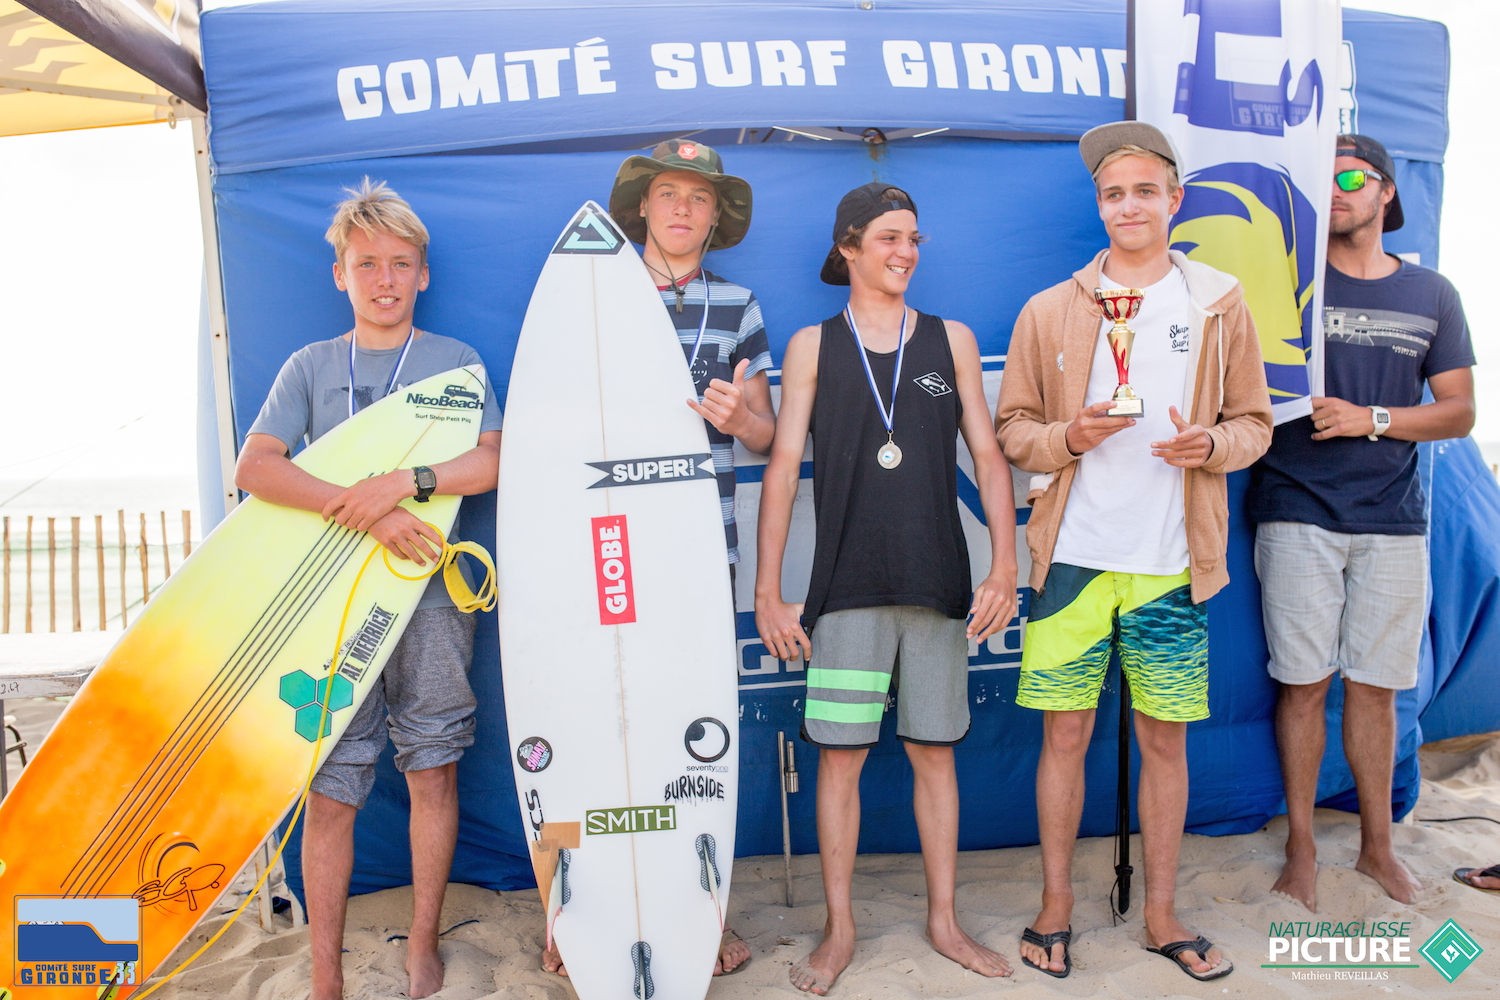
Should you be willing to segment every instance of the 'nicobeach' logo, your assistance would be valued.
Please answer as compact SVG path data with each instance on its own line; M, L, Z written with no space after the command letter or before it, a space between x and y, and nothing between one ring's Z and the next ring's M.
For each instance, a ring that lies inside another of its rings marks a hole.
M1307 353L1302 345L1311 341L1316 251L1316 213L1310 200L1295 186L1288 172L1249 162L1215 164L1184 178L1185 197L1171 229L1172 249L1239 278L1244 288L1245 301L1256 320L1272 402L1308 396Z

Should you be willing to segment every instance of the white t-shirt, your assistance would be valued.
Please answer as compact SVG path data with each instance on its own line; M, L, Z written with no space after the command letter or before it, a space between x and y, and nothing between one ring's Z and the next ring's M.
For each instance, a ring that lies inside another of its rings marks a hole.
M1154 575L1176 575L1189 566L1183 499L1183 470L1151 454L1151 442L1167 440L1178 432L1167 411L1173 406L1184 412L1189 373L1194 313L1184 275L1175 265L1167 276L1145 289L1141 312L1129 325L1136 333L1127 378L1145 406L1135 425L1115 433L1079 458L1052 561L1093 569ZM1106 333L1113 324L1102 318L1086 396L1086 405L1110 399L1119 383ZM1123 287L1101 274L1101 288Z

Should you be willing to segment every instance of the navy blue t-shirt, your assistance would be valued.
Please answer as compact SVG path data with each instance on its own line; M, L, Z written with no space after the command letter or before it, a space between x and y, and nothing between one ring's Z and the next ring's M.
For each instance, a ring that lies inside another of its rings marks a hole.
M1469 332L1457 290L1438 272L1402 261L1397 272L1377 280L1357 279L1327 266L1324 302L1325 394L1362 406L1407 407L1421 405L1426 378L1475 364ZM1362 436L1314 441L1310 415L1277 426L1269 452L1253 467L1248 509L1255 522L1287 521L1313 524L1331 531L1352 534L1418 535L1426 530L1425 497L1417 475L1417 443L1382 437L1373 442Z

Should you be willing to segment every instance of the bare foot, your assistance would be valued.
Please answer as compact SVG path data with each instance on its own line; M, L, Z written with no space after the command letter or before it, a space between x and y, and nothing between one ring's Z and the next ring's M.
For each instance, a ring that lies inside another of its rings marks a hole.
M1286 848L1286 860L1281 873L1270 891L1281 893L1301 903L1311 912L1316 912L1316 885L1317 865L1315 848L1295 847L1289 842Z
M343 1000L343 985L341 976L337 982L321 982L314 980L308 1000Z
M407 995L412 998L425 998L443 989L444 975L444 967L435 946L430 949L409 950L406 964L409 980Z
M751 952L747 944L732 930L725 929L721 940L721 944L713 975L718 976L732 973L751 958Z
M541 962L542 968L546 971L567 978L568 974L559 951L555 948L543 950Z
M1362 852L1355 866L1356 870L1378 882L1391 898L1406 904L1413 903L1421 889L1421 885L1400 860L1392 853L1387 853L1382 856L1368 855Z
M1043 908L1030 927L1040 935L1044 935L1070 929L1072 901L1070 896L1067 900L1050 901L1044 898ZM1050 953L1039 946L1022 941L1020 945L1021 956L1040 968L1062 973L1065 969L1063 957L1067 946L1060 942L1052 946Z
M852 924L845 928L835 929L826 925L824 939L807 957L794 965L790 972L790 980L797 989L820 996L826 995L841 974L851 962L855 948L855 933Z
M1156 920L1147 916L1147 940L1151 947L1158 948L1170 943L1196 939L1198 934L1189 930L1173 915L1168 918ZM1196 973L1200 975L1208 973L1218 968L1225 960L1219 948L1215 946L1210 948L1206 957L1191 950L1183 950L1177 958L1186 963Z
M987 977L1009 977L1013 970L1002 955L979 944L964 932L958 924L954 914L950 913L939 917L929 917L928 936L935 950L940 954L967 969Z

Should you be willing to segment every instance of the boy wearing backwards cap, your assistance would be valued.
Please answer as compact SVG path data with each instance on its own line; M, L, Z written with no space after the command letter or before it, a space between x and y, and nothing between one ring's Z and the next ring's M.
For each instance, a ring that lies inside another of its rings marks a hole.
M386 185L365 180L338 208L326 237L336 250L333 280L348 295L355 315L351 332L303 347L285 363L249 433L236 466L236 486L266 501L315 512L354 530L367 531L397 556L424 566L442 550L442 536L398 504L409 496L424 502L432 494L471 495L496 489L502 417L488 384L477 447L433 468L399 469L343 488L306 474L287 457L304 440L310 442L399 387L458 367L482 363L472 346L413 327L416 295L428 287L428 231L407 203ZM375 766L389 735L396 746L395 766L406 776L410 796L414 910L407 948L408 997L426 997L442 989L444 968L438 953L438 924L457 835L458 815L457 762L473 743L475 699L467 679L476 622L454 605L440 574L431 581L382 674L311 783L303 834L303 872L312 948L312 1000L334 1000L343 994L342 945L348 888L354 857L353 824L375 782Z
M904 296L920 254L916 207L904 191L876 181L848 193L840 203L822 281L850 287L849 307L838 316L795 333L785 354L780 422L763 480L756 589L757 627L770 652L782 659L810 658L802 738L820 748L817 800L818 830L828 914L822 943L790 971L798 990L825 995L853 957L856 933L850 892L861 817L857 781L870 748L877 743L889 692L899 684L896 730L914 770L914 804L926 873L929 937L938 952L983 976L1007 976L1012 970L1001 955L975 942L959 927L954 906L959 798L952 749L968 732L968 642L982 642L1010 622L1016 605L1013 502L1009 474L989 424L977 343L968 326L908 309ZM814 438L816 526L814 563L806 603L798 606L781 599L782 562L808 431ZM957 508L956 437L961 431L969 447L992 545L991 573L971 594L968 555Z
M995 424L1005 456L1032 476L1033 511L1027 526L1033 597L1025 637L1017 704L1044 710L1044 740L1037 776L1037 801L1044 873L1043 909L1023 935L1022 962L1060 979L1071 971L1072 856L1084 800L1084 761L1111 652L1117 652L1130 686L1141 759L1139 802L1146 884L1144 912L1148 950L1165 955L1196 980L1219 978L1234 968L1209 941L1187 930L1175 916L1175 882L1187 802L1186 724L1208 716L1207 600L1226 584L1227 473L1254 463L1271 441L1271 414L1258 339L1237 280L1169 249L1169 224L1182 199L1176 150L1164 133L1143 122L1118 122L1094 128L1080 140L1080 151L1093 179L1110 246L1071 278L1032 298L1015 323ZM1127 377L1144 405L1137 417L1110 416L1118 375L1095 291L1121 288L1144 290Z
M735 503L734 441L762 455L769 449L776 424L766 371L773 366L758 304L752 292L708 271L702 264L706 252L735 246L745 237L751 221L752 191L746 180L724 173L720 155L708 145L675 138L660 143L649 156L631 156L619 168L609 202L610 214L626 236L643 247L642 259L654 277L683 349L698 396L684 402L704 417L717 477L732 587L739 556ZM752 956L748 947L734 931L726 929L714 975L738 972ZM568 975L556 949L544 953L542 966L552 973Z
M1416 687L1427 601L1426 503L1418 474L1416 442L1468 435L1474 421L1473 350L1458 293L1442 275L1384 252L1381 233L1399 229L1404 221L1391 158L1381 143L1367 136L1337 137L1325 281L1324 395L1312 399L1313 413L1277 426L1271 448L1253 470L1248 509L1257 526L1256 557L1272 677L1279 682L1277 737L1288 807L1286 863L1273 888L1316 910L1316 852L1312 820L1326 732L1325 698L1335 670L1342 674L1344 751L1355 779L1361 822L1361 850L1355 867L1400 902L1411 903L1421 886L1392 849L1391 793L1396 736L1396 692ZM1478 888L1500 888L1498 868L1454 877ZM1423 405L1424 382L1435 400Z

